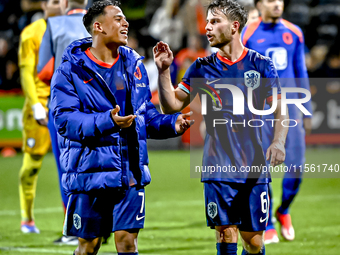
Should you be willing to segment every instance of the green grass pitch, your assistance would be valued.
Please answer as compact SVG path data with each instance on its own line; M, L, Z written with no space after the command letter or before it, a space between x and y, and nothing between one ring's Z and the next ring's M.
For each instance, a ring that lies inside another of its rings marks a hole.
M199 179L190 178L190 151L150 151L150 167L152 175L152 182L146 189L146 218L145 229L141 230L138 241L139 254L167 254L171 255L206 254L215 254L215 232L206 227L203 198L203 186ZM57 239L61 234L63 219L63 212L59 192L56 169L52 154L46 156L39 176L35 208L35 221L42 234L37 235L21 234L20 229L20 215L18 193L18 174L22 159L22 153L12 158L0 158L0 254L20 255L25 254L72 254L75 247L69 246L57 246L53 244L53 240ZM265 248L268 255L305 255L309 254L332 255L340 254L340 178L304 179L299 195L292 206L291 212L296 233L296 239L292 242L286 242L281 238L279 244L269 245ZM340 164L340 149L330 148L328 149L307 149L306 163L324 164ZM273 179L275 207L279 204L281 179ZM101 246L100 254L115 254L114 242L111 238L108 245ZM239 243L239 255L242 247Z

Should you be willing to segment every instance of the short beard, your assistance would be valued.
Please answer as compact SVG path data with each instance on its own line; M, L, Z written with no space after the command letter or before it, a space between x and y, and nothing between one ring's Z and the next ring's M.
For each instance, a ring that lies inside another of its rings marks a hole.
M230 43L232 39L231 33L232 32L228 31L225 33L221 34L219 42L213 43L215 44L210 44L211 47L221 48L226 45Z

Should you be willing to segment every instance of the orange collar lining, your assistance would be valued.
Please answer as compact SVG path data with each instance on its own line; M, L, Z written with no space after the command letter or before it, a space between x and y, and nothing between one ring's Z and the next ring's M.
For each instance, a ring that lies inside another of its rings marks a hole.
M219 60L229 65L232 65L239 62L240 61L245 57L248 52L248 48L244 47L244 49L241 55L237 60L233 62L230 60L220 55L218 51L217 54L217 56Z
M85 52L86 55L93 61L97 64L101 66L106 68L110 68L114 66L117 62L120 56L119 54L115 60L112 65L104 62L98 59L94 56L90 50L90 48L88 48Z

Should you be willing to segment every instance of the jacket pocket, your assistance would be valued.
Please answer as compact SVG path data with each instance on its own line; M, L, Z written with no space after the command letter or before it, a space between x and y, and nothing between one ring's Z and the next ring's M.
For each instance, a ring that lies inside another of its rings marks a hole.
M107 146L105 147L94 147L96 148L85 147L80 158L78 167L77 172L81 173L82 172L96 172L117 171L121 171L121 161L119 149L119 146Z

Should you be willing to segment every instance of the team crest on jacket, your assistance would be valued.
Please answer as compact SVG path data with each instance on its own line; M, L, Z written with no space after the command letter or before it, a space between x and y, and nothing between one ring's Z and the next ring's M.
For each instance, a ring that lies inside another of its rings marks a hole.
M260 73L256 71L252 70L244 73L244 81L246 86L251 88L254 89L258 88L260 84Z
M217 209L217 204L214 202L210 202L207 207L207 212L210 218L211 217L212 219L215 218L218 212Z
M73 223L74 227L78 230L81 228L81 217L77 214L73 214Z
M142 78L142 74L141 71L139 67L137 67L136 72L135 71L134 76L139 80L143 79Z

